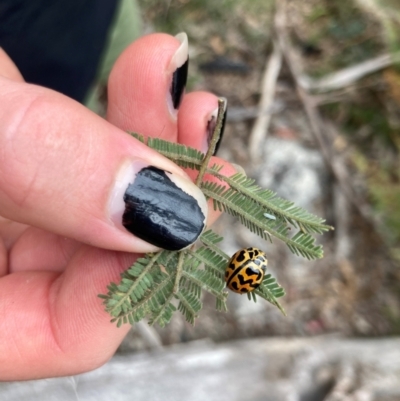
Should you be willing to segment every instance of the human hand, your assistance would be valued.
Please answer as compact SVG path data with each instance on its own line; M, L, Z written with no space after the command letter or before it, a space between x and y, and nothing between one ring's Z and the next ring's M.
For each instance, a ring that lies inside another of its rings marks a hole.
M132 182L134 174L149 166L156 166L162 173L184 187L194 205L201 205L205 199L179 167L125 133L129 130L181 143L204 151L207 143L207 123L217 106L217 98L209 93L201 92L185 95L177 113L172 104L170 90L173 73L184 61L188 49L175 38L161 33L140 38L126 50L116 63L110 77L108 92L109 104L107 122L72 100L48 89L26 84L17 69L0 48L0 336L0 380L21 380L75 374L96 368L111 357L130 327L115 328L96 294L103 293L109 281L118 281L120 273L136 260L140 252L154 251L160 243L172 247L183 247L186 236L175 235L173 229L165 235L157 238L157 212L150 210L155 218L153 230L139 230L127 224L133 235L121 225L126 185ZM193 221L189 233L195 239L199 221ZM217 214L209 208L208 225L216 219ZM225 162L224 173L232 174L235 170ZM160 195L161 207L169 203ZM172 98L179 99L179 85ZM183 191L175 188L174 197ZM151 184L143 193L151 192ZM140 190L134 186L133 194Z

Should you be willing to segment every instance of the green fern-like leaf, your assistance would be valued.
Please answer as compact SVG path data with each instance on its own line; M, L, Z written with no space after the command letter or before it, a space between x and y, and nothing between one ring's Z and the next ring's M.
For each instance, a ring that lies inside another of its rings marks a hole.
M230 257L217 247L217 252L207 246L203 246L196 250L189 250L178 252L161 251L155 254L149 254L139 259L126 271L121 276L120 284L111 283L108 287L109 291L107 295L100 295L107 310L113 318L118 327L125 323L133 324L147 317L149 324L158 324L162 327L168 324L174 312L178 309L189 323L193 324L202 307L201 292L206 291L215 297L217 310L227 311L226 302L228 294L225 289L224 274L227 263ZM283 290L269 273L264 279L260 287L256 290L256 294L283 310L277 299L285 294ZM222 238L209 229L201 237L204 244L210 243L214 247ZM176 269L180 257L184 258L183 270L179 280L178 291L175 291L175 284L178 277ZM178 300L178 305L175 304L174 300ZM253 300L257 299L253 293Z
M223 237L222 237L215 233L211 230L208 230L201 235L200 240L201 242L220 256L227 262L228 262L229 258L218 246L217 244L223 240Z
M152 315L149 320L149 324L152 325L156 323L158 323L160 327L165 327L165 325L169 323L171 319L173 314L176 310L176 307L169 301L162 305L160 309L156 310L154 310Z
M194 258L205 265L205 269L209 272L217 277L222 278L225 272L227 261L222 257L211 249L206 247L202 247L198 249L193 253Z
M204 154L196 149L188 147L184 145L179 144L170 142L157 138L148 138L146 143L145 139L142 135L135 133L129 133L143 143L145 143L150 147L177 164L178 165L183 168L189 168L199 170L201 166L202 162L204 158Z
M129 132L129 134L141 142L146 144L146 141L144 136L138 133L133 132Z
M194 324L195 318L197 317L197 313L202 309L202 303L198 294L191 292L183 287L176 296L179 300L178 310L183 314L185 318L189 323Z
M155 149L166 157L173 161L180 166L184 168L199 169L204 158L204 154L196 149L188 147L174 143L169 142L156 138L149 138L147 143L149 147Z
M207 230L199 237L202 245L195 249L188 249L179 252L167 251L144 255L122 274L120 283L109 283L107 294L98 296L103 299L106 310L118 327L127 323L132 324L146 318L150 324L158 324L162 327L169 323L175 311L179 310L188 322L193 324L202 306L201 297L204 290L216 298L216 310L227 311L226 301L228 294L224 280L225 270L231 257L221 250L218 245L222 238L211 230ZM215 210L226 212L238 218L240 222L263 239L271 241L275 237L285 242L294 254L311 259L322 257L322 247L315 244L312 234L320 234L332 228L324 224L324 220L281 198L270 190L259 187L254 180L238 173L228 178L221 173L222 165L209 163L214 148L221 128L224 106L220 100L216 129L215 128L210 148L206 155L195 149L158 139L146 138L139 134L130 133L137 139L182 167L199 171L196 183L207 197L212 199ZM256 301L259 296L284 311L277 299L285 295L284 290L269 273L266 273L260 286L254 291L248 294L249 299ZM219 183L202 180L205 173L216 178ZM291 226L298 231L295 235L289 235Z
M210 229L204 232L203 232L200 238L202 242L209 246L214 246L218 243L220 243L223 239L223 237L217 234ZM219 250L218 246L217 249Z
M304 232L321 234L333 228L325 224L324 220L312 214L300 207L294 205L294 203L279 197L272 191L268 189L263 189L256 184L254 179L249 178L242 174L238 173L228 177L218 173L213 173L216 177L225 182L233 189L249 198L259 205L264 211L264 212L280 218L292 225L299 228Z
M229 184L230 188L241 194L258 205L263 211L263 219L267 219L265 216L266 213L283 220L306 233L311 233L321 234L332 229L332 227L324 224L324 220L297 206L292 202L279 197L273 191L259 187L254 180L240 173L235 174L229 177L220 174L221 165L215 164L212 167L207 169L208 173ZM182 167L199 170L204 154L195 149L178 144L158 139L149 138L147 145L156 150ZM132 134L139 139L144 141L143 137L138 137L137 134Z
M100 295L107 310L113 318L112 321L116 323L118 327L126 323L133 324L147 317L149 324L157 323L161 326L168 324L175 310L181 311L187 321L193 324L202 305L200 298L203 290L208 292L216 298L218 310L226 310L226 303L227 293L224 289L225 285L221 273L225 261L211 250L203 247L195 251L170 252L165 250L155 254L148 254L138 260L121 275L121 280L119 284L112 283L108 286L109 292L105 295ZM183 258L183 270L180 276L177 275L178 258ZM216 234L208 232L207 237L215 238ZM178 289L175 288L177 279L179 281ZM179 302L176 307L175 299Z
M277 220L270 220L265 218L263 209L256 203L236 191L214 183L208 182L204 182L202 188L203 192L209 197L213 199L214 205L216 209L230 214L238 218L241 223L262 238L268 240L271 235L285 242L291 251L298 255L311 259L321 258L323 255L322 247L314 244L315 239L309 234L305 234L302 236L297 235L291 238L288 237L288 227L285 222L281 222Z

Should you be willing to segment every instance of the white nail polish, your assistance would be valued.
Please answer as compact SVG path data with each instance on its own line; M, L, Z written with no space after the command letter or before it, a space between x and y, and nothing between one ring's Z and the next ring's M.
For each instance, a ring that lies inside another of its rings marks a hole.
M177 120L177 111L182 100L185 89L187 79L188 67L188 39L186 33L181 33L175 36L181 43L172 58L166 72L171 76L171 82L170 89L167 95L167 103L168 109L173 120Z
M183 64L187 61L188 57L188 38L186 33L185 32L181 32L174 37L181 43L179 47L176 51L171 60L167 70L168 73L173 73L177 69L183 66Z
M118 228L122 230L125 230L122 224L122 218L125 208L124 195L130 183L135 179L137 172L149 165L143 161L137 160L133 162L128 160L127 160L120 168L116 178L113 190L111 191L109 208L110 214L111 219Z

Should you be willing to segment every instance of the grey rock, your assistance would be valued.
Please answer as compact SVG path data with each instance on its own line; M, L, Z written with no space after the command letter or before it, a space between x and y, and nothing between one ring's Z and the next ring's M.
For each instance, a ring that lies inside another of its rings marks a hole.
M0 401L38 400L121 401L129 400L142 401L329 401L337 400L356 401L366 400L383 401L400 400L400 337L377 340L353 340L328 337L310 338L277 338L249 340L218 344L206 341L196 342L146 353L116 355L104 366L94 371L72 377L0 384Z

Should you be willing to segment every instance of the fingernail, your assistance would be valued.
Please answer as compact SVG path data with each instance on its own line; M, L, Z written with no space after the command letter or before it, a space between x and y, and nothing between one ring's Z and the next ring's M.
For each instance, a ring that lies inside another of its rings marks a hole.
M211 143L212 136L216 126L218 112L218 108L217 108L211 113L210 117L207 122L205 142L203 148L203 152L206 153ZM219 139L216 145L213 155L216 155L220 145L224 132L227 113L227 107L226 105L224 112L224 113L221 130Z
M172 80L170 88L170 93L168 97L168 104L171 114L176 117L176 112L180 105L184 92L186 86L188 71L188 65L189 61L188 56L188 38L186 33L180 33L174 37L179 40L181 44L173 56L167 70L172 73Z
M117 178L116 184L112 192L110 205L112 219L118 227L125 230L151 244L163 249L176 251L183 249L195 242L205 228L207 215L207 202L201 190L188 179L176 174L149 165L143 161L128 162L121 170Z

